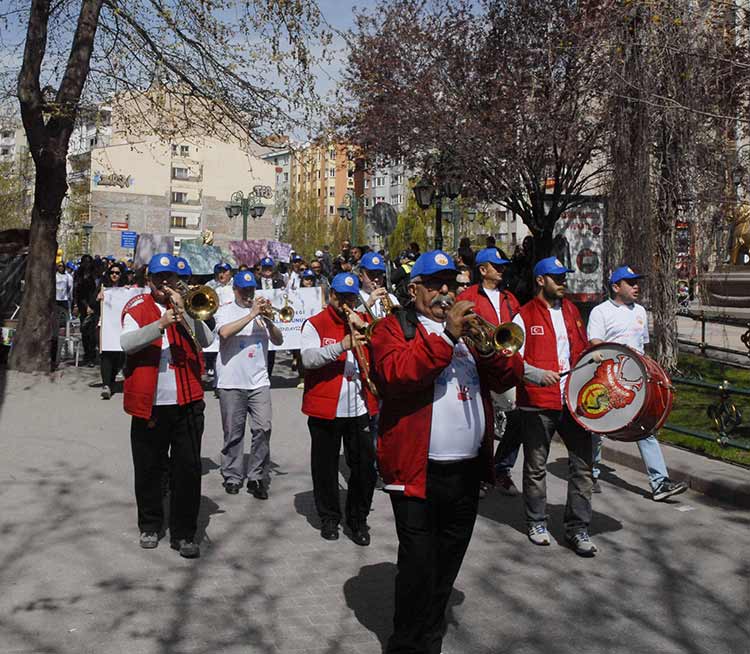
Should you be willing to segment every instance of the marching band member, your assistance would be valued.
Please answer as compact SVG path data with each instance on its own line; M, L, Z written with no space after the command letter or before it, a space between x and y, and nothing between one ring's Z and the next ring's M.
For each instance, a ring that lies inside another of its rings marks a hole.
M301 336L301 358L305 370L302 412L307 415L311 439L311 470L316 508L322 524L321 535L326 540L337 540L341 513L339 502L338 460L342 439L347 463L350 469L345 512L352 539L358 545L366 546L371 542L367 522L375 485L374 449L370 429L370 416L377 412L377 401L361 378L362 372L353 349L360 351L369 365L369 358L363 334L347 325L349 320L362 327L365 323L351 309L358 302L359 282L351 273L340 273L333 278L328 306L303 324Z
M164 460L170 450L170 545L186 558L200 557L199 545L194 542L201 495L201 466L200 453L205 407L201 377L203 370L203 355L191 336L190 330L201 347L209 346L214 336L203 322L191 319L185 312L183 298L173 289L179 277L175 257L166 253L153 255L148 266L150 294L137 295L125 305L122 315L121 347L126 354L124 393L124 410L131 415L131 443L135 477L135 487L141 547L148 549L157 547L164 517L161 484Z
M520 356L480 358L461 338L473 302L455 301L456 269L452 258L438 250L421 254L411 271L408 289L413 305L382 320L372 334L372 356L382 401L378 445L378 468L390 495L399 542L395 598L394 631L385 650L389 654L408 652L440 652L445 626L446 605L472 534L477 512L480 480L492 480L493 413L489 390L501 392L519 382L524 368Z
M264 307L270 307L270 302L264 298L254 300L256 280L248 270L235 274L233 282L235 301L220 307L216 314L216 333L220 339L216 368L217 383L224 436L221 465L224 489L230 494L237 494L247 478L247 492L262 500L268 499L268 488L270 465L270 443L272 412L270 382L266 362L269 341L278 346L283 342L282 334L269 318L262 313ZM251 421L252 442L247 465L244 458L245 425L249 413Z
M302 272L301 268L302 266L303 260L300 255L294 254L291 258L291 271L286 285L287 290L297 290L300 286L300 280Z
M315 287L316 277L315 273L312 270L308 269L303 271L300 278L300 288L311 288Z
M564 386L561 382L561 375L575 366L588 343L581 317L575 305L565 298L566 274L572 272L553 256L538 261L533 270L537 292L535 298L524 305L513 321L524 330L525 338L522 353L525 362L524 381L517 389L517 404L520 409L524 435L523 495L527 519L528 537L533 544L544 546L551 545L546 523L546 467L552 435L557 431L567 447L569 472L564 522L566 540L579 556L595 556L597 549L588 536L588 527L591 519L592 465L592 436L572 419L563 399Z
M384 258L378 252L367 252L359 261L359 276L361 284L360 296L361 302L375 318L382 318L390 313L383 307L383 299L387 296L392 307L398 306L398 301L395 295L391 294L385 286L386 270Z
M270 257L265 257L261 259L260 286L258 287L264 290L268 290L285 288L286 285L282 276L274 271L274 260Z
M636 273L628 266L621 266L612 273L609 280L612 298L594 307L590 315L588 325L588 337L592 345L608 342L626 345L643 355L645 344L649 342L648 321L646 309L636 302L639 294L639 282L644 276ZM665 461L658 441L652 433L647 438L636 441L648 475L654 501L662 501L687 490L687 485L683 482L672 482L669 478ZM594 443L594 492L601 492L598 483L599 471L598 464L601 459L602 436L593 433Z
M458 296L458 300L474 301L476 313L494 325L512 321L520 309L520 305L513 293L503 287L503 277L505 267L511 262L499 255L497 248L485 248L477 253L474 259L480 282L470 286ZM511 478L511 471L516 461L521 442L522 432L519 413L515 408L515 387L502 395L493 395L493 402L496 420L500 421L504 412L506 420L505 429L500 443L495 454L496 487L501 493L515 497L520 493Z

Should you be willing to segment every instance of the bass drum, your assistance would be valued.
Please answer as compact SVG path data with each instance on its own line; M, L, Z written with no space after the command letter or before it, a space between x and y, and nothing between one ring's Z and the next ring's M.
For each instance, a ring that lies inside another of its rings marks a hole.
M625 346L613 343L602 343L586 350L568 377L565 388L565 401L574 420L584 429L620 441L635 441L645 438L654 433L664 424L672 408L674 391L671 381L662 368L652 359Z

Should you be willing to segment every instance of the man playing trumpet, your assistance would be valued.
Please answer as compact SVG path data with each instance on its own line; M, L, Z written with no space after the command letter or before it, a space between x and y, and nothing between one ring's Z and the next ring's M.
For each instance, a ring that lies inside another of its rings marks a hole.
M283 336L270 318L270 302L264 298L255 299L256 281L252 273L243 270L234 276L233 289L235 301L220 307L216 315L216 334L220 337L219 351L216 363L216 374L224 437L221 464L224 488L228 494L238 494L247 478L247 492L262 500L268 499L272 410L267 358L269 341L277 346L282 344ZM244 457L244 443L247 414L251 419L252 444L247 464Z
M394 631L385 650L390 654L406 652L440 653L445 627L446 605L472 534L477 512L480 480L492 480L493 410L489 391L503 392L520 381L524 363L517 354L480 356L461 336L478 328L472 302L455 300L457 270L451 257L438 250L421 255L412 269L408 288L412 301L408 308L383 319L373 333L371 345L375 375L382 401L378 442L378 468L391 498L399 542L395 598Z
M363 306L367 313L376 319L384 317L390 313L393 307L398 306L398 300L393 294L389 293L386 287L386 264L383 256L376 252L368 252L361 258L359 268L359 276L361 284L360 297Z
M370 363L362 329L365 320L351 309L359 302L359 280L350 273L340 273L332 279L329 305L303 324L301 336L301 360L305 369L302 411L307 415L311 439L311 467L315 505L322 524L321 535L326 540L337 540L341 513L339 501L338 472L339 451L343 440L345 457L350 470L345 512L352 539L358 545L367 546L370 542L367 521L375 485L374 448L370 431L370 416L374 416L378 408L376 399L370 391L362 367ZM360 352L362 358L355 356L355 350Z

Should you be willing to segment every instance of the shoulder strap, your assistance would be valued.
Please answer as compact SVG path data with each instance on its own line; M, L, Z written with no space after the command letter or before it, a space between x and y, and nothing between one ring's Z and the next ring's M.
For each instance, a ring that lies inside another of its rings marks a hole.
M393 310L397 317L405 338L408 341L413 340L416 335L418 322L419 323L415 309L411 306L407 307L397 308Z

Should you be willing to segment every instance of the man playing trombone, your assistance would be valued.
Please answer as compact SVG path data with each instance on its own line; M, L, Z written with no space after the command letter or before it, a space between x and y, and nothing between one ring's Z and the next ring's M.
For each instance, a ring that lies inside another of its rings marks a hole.
M523 371L522 359L511 351L504 356L495 350L482 355L464 340L476 331L478 321L471 302L455 300L457 270L452 259L444 252L437 250L421 254L411 271L408 289L412 302L406 309L383 319L373 331L371 345L375 375L382 401L378 442L378 468L390 495L399 542L395 598L394 630L386 649L387 654L440 652L445 628L445 613L447 602L470 540L477 512L480 480L492 481L493 412L490 391L502 392L519 382Z
M301 360L305 369L302 411L307 416L311 439L311 467L315 505L322 524L321 535L326 540L337 540L341 516L338 485L338 460L342 439L347 464L350 470L345 511L346 522L351 530L351 538L358 545L367 546L370 542L367 521L375 485L374 449L370 429L370 417L378 411L377 401L370 388L367 372L369 358L362 329L365 325L364 317L355 313L352 308L358 303L360 286L357 278L352 273L340 273L332 279L329 305L303 324L301 335Z
M235 301L220 307L216 314L216 333L220 339L216 367L216 375L224 436L221 464L224 488L228 494L238 494L247 478L247 491L257 499L268 499L272 410L269 376L267 366L268 344L281 345L284 337L271 320L272 312L270 302L264 298L255 299L256 281L252 273L243 270L234 276L233 290ZM248 413L251 420L252 443L247 465L244 458L244 439Z

